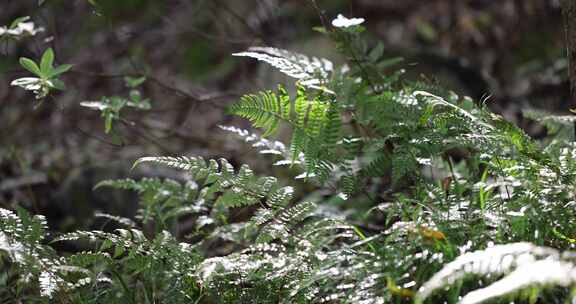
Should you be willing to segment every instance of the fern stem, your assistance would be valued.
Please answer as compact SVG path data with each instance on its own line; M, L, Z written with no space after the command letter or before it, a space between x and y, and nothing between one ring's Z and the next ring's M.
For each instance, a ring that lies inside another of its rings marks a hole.
M125 281L117 270L113 268L111 268L111 272L119 281L124 291L127 295L129 295L128 299L131 304L136 304L134 292L129 288L128 287Z

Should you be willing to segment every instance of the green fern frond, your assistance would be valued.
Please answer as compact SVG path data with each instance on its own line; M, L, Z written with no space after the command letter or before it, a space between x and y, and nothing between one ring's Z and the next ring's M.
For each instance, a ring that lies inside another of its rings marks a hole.
M305 168L305 177L320 176L321 180L325 180L329 174L327 168L334 167L330 163L336 160L336 144L340 139L341 117L336 103L323 100L321 95L310 98L304 87L299 86L295 97L292 101L284 89L280 86L277 94L269 91L263 92L258 95L248 95L230 108L232 113L248 119L257 127L263 128L266 136L275 133L281 121L287 124L292 128L292 136L289 149L293 165L298 160ZM300 161L302 154L305 162Z
M231 113L238 115L251 121L254 126L265 130L264 137L274 134L277 130L281 121L291 121L290 116L290 103L289 99L285 94L284 96L281 87L278 94L276 94L271 91L266 91L262 92L258 95L244 95L239 102L233 105L230 109Z
M302 202L297 204L290 208L283 209L281 212L277 214L276 219L289 225L290 229L299 224L306 218L312 215L317 209L317 205L312 202Z
M67 257L67 260L70 265L73 265L86 268L92 265L106 264L110 264L113 262L112 258L109 253L103 252L95 252L83 251L85 252L80 252Z
M161 187L163 181L157 178L146 178L139 181L134 180L127 178L129 179L109 180L104 180L95 185L94 188L95 190L103 187L111 187L116 189L131 190L140 192Z
M318 137L322 140L322 147L328 151L333 151L338 143L341 139L342 133L341 135L342 122L341 115L338 106L338 104L334 102L330 102L328 106L324 113L325 117L321 119L325 125L322 126L321 133Z

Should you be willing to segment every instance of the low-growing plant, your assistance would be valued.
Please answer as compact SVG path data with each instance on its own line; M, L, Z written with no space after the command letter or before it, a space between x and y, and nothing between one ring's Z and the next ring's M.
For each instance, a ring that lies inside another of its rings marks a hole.
M481 103L459 95L427 80L407 80L398 59L384 59L382 45L370 46L361 37L363 19L339 16L330 27L317 30L331 38L348 63L339 67L328 60L268 47L254 47L234 55L259 59L298 81L291 87L284 86L245 96L229 108L232 114L248 119L263 135L228 126L221 127L254 146L260 153L273 155L275 165L288 165L312 190L303 194L273 177L258 176L246 164L236 168L225 159L211 160L189 156L156 156L140 158L134 165L157 164L185 172L189 176L184 181L156 178L105 181L96 186L133 190L140 196L137 222L111 215L101 215L125 228L112 231L81 231L60 235L45 243L45 222L37 216L0 209L0 249L4 257L1 297L5 299L70 302L204 303L478 303L490 300L503 302L566 303L576 300L576 216L576 150L572 118L559 118L532 111L530 117L543 120L550 129L548 141L538 142ZM73 242L86 250L60 255L51 248L54 242ZM289 142L267 139L281 129L291 132ZM184 232L180 224L183 217L194 224ZM105 115L107 132L114 116Z
M54 51L50 48L43 53L39 64L36 63L31 59L23 57L19 59L21 66L38 77L26 77L17 79L12 82L11 85L21 87L26 90L33 91L36 96L36 99L42 99L46 97L52 89L63 90L65 89L65 85L58 77L72 68L72 65L66 64L54 67Z
M129 98L127 98L116 96L109 97L105 96L101 98L101 101L85 101L80 103L81 106L102 112L101 116L104 120L104 125L105 133L110 133L113 129L113 122L120 119L120 113L125 107L129 107L142 110L149 110L151 107L150 100L146 98L144 100L141 93L137 88L147 79L144 77L135 78L131 77L125 77L126 87L130 89L129 94Z

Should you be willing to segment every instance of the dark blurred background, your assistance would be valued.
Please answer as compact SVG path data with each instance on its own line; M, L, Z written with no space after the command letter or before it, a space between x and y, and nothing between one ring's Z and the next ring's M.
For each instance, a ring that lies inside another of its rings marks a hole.
M521 110L533 107L561 113L568 111L568 85L560 0L354 0L316 0L319 12L310 0L97 0L95 5L83 0L47 0L40 7L37 0L0 0L0 26L9 24L18 17L28 16L46 31L28 39L0 42L0 205L6 207L22 206L46 215L53 229L66 230L90 226L93 210L131 216L134 209L134 197L122 192L92 191L92 187L102 179L157 174L159 172L129 171L134 159L149 155L200 155L208 157L226 157L237 163L248 163L259 172L270 172L269 163L218 128L219 124L248 127L248 123L226 115L225 108L245 93L272 87L279 82L293 82L273 70L250 59L234 57L230 53L244 50L250 46L273 46L342 62L331 43L311 28L321 24L320 14L333 19L339 12L349 17L365 17L369 44L383 43L389 56L404 56L409 78L424 75L458 92L488 104L492 109L525 128L536 137L542 130L521 119ZM9 85L12 80L28 75L18 64L18 57L39 58L47 47L54 47L57 62L74 64L73 70L61 77L69 89L53 94L35 109L34 95ZM151 111L123 111L123 120L116 124L117 135L105 135L100 113L80 106L80 101L99 100L102 96L127 95L123 75L149 75L141 90L153 102Z

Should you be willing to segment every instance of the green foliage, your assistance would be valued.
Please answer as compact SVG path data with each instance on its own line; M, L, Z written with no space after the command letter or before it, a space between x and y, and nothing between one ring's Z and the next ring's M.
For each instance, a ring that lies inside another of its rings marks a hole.
M139 195L138 221L99 214L124 228L110 231L78 231L59 236L54 241L88 245L91 249L60 256L42 241L46 228L41 218L0 209L0 249L9 262L2 298L22 299L27 296L56 301L153 303L157 302L256 303L402 303L407 302L478 303L482 301L564 303L574 300L575 289L576 185L576 149L571 133L560 132L559 122L572 122L571 118L528 113L552 127L548 141L538 142L484 106L429 82L403 79L403 70L395 67L400 60L382 58L382 46L369 47L360 37L363 19L338 17L331 28L320 30L332 39L349 64L335 68L329 61L273 48L255 47L235 55L255 58L296 79L296 93L290 94L282 85L276 90L247 95L230 107L230 112L244 118L263 131L263 136L233 127L224 127L262 152L280 158L275 164L291 164L308 185L304 194L272 177L258 176L247 165L235 166L225 159L207 160L200 157L142 157L133 166L157 164L186 173L182 180L155 178L103 181L95 187L109 187L134 191ZM107 132L123 107L144 102L132 96L129 102L118 97L95 104L107 120ZM281 127L291 130L290 144L265 138L276 135ZM22 62L32 73L52 65L50 53L39 65ZM128 84L133 90L143 79L130 79ZM182 232L184 217L189 229Z
M284 88L279 87L277 94L269 90L258 95L245 95L239 103L234 104L231 108L232 113L248 119L253 123L255 127L264 128L264 137L272 135L276 132L281 123L287 123L292 128L292 136L290 145L291 159L293 163L301 158L299 154L303 153L303 159L307 177L321 175L323 180L332 168L331 160L338 161L335 155L324 154L326 152L331 153L339 138L341 124L340 115L332 98L321 94L311 97L306 93L305 87L298 86L296 97L292 100Z
M19 61L21 66L33 74L38 77L30 77L20 78L13 81L10 85L22 87L23 89L33 91L35 94L37 99L43 99L48 95L51 89L64 90L66 85L57 77L73 68L71 64L66 64L54 67L54 51L50 48L43 53L39 65L31 59L23 57Z
M96 189L102 187L112 187L118 189L132 190L138 193L140 197L140 207L137 217L145 224L153 221L158 224L158 229L170 229L179 216L200 211L204 207L200 204L195 204L191 206L189 204L193 202L197 194L197 185L191 181L184 185L170 179L162 180L155 178L146 178L139 181L135 181L130 179L120 180L109 180L103 181L96 185Z
M140 110L149 110L151 106L149 99L143 99L140 91L136 89L140 85L145 82L146 78L142 77L135 78L127 77L125 79L126 87L130 88L129 98L119 97L120 96L105 97L107 96L102 97L101 101L88 101L80 102L81 106L102 112L101 115L104 120L105 133L110 133L113 129L113 122L121 119L120 113L126 106Z

